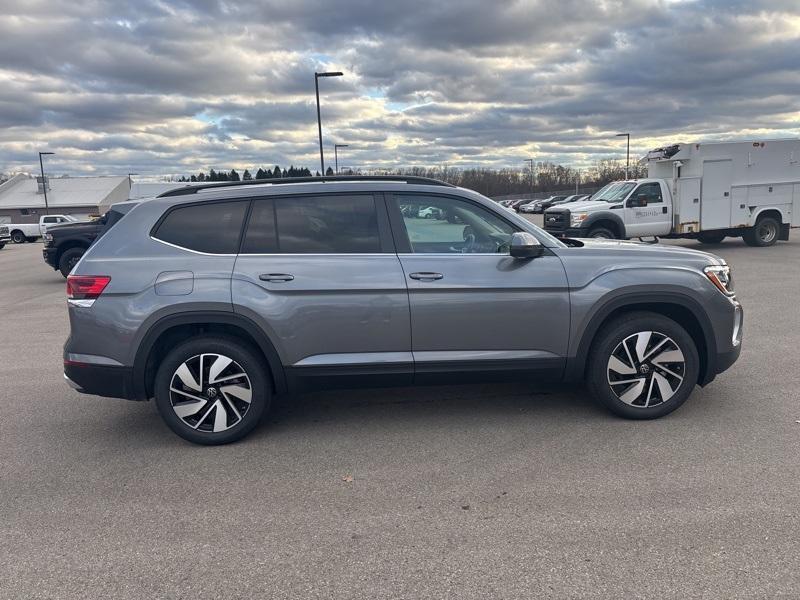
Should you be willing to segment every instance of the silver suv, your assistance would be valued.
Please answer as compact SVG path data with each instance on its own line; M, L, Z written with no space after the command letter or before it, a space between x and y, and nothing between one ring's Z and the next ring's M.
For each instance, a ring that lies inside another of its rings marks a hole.
M735 297L729 266L712 254L675 247L626 242L559 240L477 193L428 179L408 177L339 177L211 184L180 188L138 205L89 249L69 276L67 285L71 333L64 350L65 379L82 393L139 400L153 399L171 430L194 443L221 444L241 438L255 427L275 395L304 389L524 378L539 382L584 380L594 397L616 414L633 419L657 418L681 406L697 384L704 385L735 362L741 349L742 309Z

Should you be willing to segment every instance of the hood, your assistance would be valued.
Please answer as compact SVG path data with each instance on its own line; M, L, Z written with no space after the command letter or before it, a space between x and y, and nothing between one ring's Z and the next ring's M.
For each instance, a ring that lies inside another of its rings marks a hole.
M684 260L700 261L706 264L727 264L722 258L710 253L698 250L670 244L652 243L623 240L612 240L589 238L585 239L581 238L582 247L573 249L578 251L587 250L593 253L605 253L616 255L624 254L628 256L640 256L644 258L662 258L679 261Z
M614 206L620 205L621 207L622 202L593 201L589 200L587 201L581 201L552 206L548 211L565 210L572 212L588 211L600 208L608 209Z
M54 236L61 235L66 235L78 233L99 231L102 227L102 223L98 221L84 221L78 222L49 226L46 231Z

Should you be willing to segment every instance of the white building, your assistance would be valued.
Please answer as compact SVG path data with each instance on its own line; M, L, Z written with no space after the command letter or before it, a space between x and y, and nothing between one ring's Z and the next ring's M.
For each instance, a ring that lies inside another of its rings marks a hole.
M70 214L81 220L93 215L102 214L111 204L127 200L130 192L130 184L127 176L100 176L98 177L69 177L47 178L47 203L50 214ZM38 222L41 215L46 214L44 188L38 178L25 174L17 174L0 186L0 223L31 223Z

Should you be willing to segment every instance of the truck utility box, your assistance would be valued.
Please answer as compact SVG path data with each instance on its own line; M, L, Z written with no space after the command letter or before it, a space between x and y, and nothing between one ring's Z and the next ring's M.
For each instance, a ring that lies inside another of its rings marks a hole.
M747 244L755 246L773 245L777 240L788 240L790 227L800 226L800 140L768 140L760 141L677 144L653 150L646 155L648 178L614 182L603 188L586 201L549 209L545 214L544 228L555 235L575 237L606 237L619 238L646 237L695 238L704 243L719 243L726 237L743 237Z
M648 178L676 179L674 213L674 233L678 234L729 228L745 228L752 225L752 216L766 206L781 212L782 223L800 227L800 140L769 140L769 141L680 144L648 153Z

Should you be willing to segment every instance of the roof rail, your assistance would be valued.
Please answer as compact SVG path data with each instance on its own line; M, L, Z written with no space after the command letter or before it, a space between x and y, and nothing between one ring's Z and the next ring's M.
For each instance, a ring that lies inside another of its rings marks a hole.
M276 185L302 183L362 181L374 181L401 182L409 184L434 185L439 186L455 187L454 185L432 178L416 176L391 175L369 176L320 176L292 177L265 179L257 179L242 181L229 181L195 184L191 184L163 192L158 197L167 197L193 194L201 190L217 188L222 188L265 184Z

